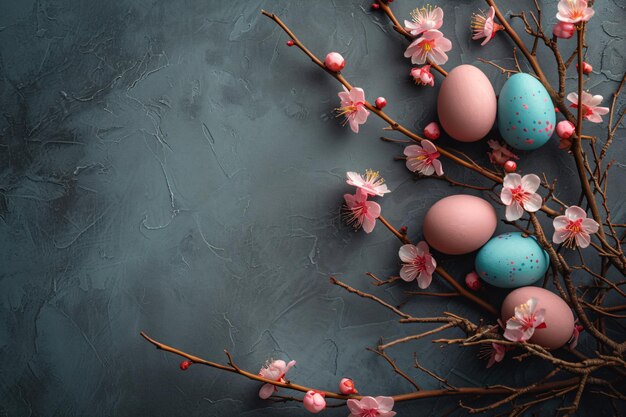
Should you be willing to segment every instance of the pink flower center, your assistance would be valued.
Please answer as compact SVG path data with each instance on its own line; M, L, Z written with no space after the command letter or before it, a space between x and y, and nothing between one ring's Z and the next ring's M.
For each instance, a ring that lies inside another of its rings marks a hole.
M411 266L415 267L419 272L423 272L426 271L426 257L424 256L417 256L410 262Z
M529 193L528 193L523 189L521 185L520 185L515 188L511 189L512 195L513 200L518 203L521 204L525 201L526 201Z
M435 40L428 40L426 39L424 40L417 45L425 51L428 52L435 48Z
M581 225L583 220L584 219L580 218L574 221L570 221L566 228L569 232L573 234L577 234L581 232L582 231L582 227Z
M362 414L361 412L361 417L377 417L380 415L378 410L376 409L369 409L367 410L363 410Z
M338 110L338 116L344 116L349 117L354 114L364 105L363 102L353 102L352 104L342 107L341 106Z

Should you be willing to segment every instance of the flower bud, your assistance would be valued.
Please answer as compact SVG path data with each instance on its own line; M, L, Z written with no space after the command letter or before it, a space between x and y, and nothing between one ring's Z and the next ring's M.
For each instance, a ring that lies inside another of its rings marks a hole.
M582 71L585 75L589 75L593 71L593 67L589 64L588 63L583 61L583 67L582 65L583 70ZM576 66L577 71L579 67L577 63Z
M440 130L439 125L435 122L430 122L424 129L424 135L427 139L431 140L435 140L439 138L440 136Z
M357 394L358 392L355 388L355 386L353 380L349 378L342 378L339 384L339 389L341 393L342 394L346 395L353 394Z
M387 102L385 98L383 97L379 97L375 100L375 104L378 109L383 109L387 104Z
M318 413L325 409L326 405L326 401L325 401L323 393L315 392L317 391L309 390L305 395L303 399L304 408L308 411L312 413Z
M553 26L553 35L558 38L567 39L571 38L574 34L576 30L574 23L564 22L559 22Z
M434 86L434 77L430 71L430 65L423 65L425 66L412 68L410 75L418 85L425 85Z
M324 63L327 68L332 71L337 72L341 71L345 66L345 61L342 55L336 52L332 52L326 55Z
M509 160L504 163L504 170L508 173L512 173L516 171L517 167L517 165L515 161Z
M480 290L482 286L482 284L477 273L474 270L466 275L465 280L467 287L475 291Z
M559 138L564 139L569 139L575 131L575 127L574 124L566 120L563 120L556 125L556 132Z

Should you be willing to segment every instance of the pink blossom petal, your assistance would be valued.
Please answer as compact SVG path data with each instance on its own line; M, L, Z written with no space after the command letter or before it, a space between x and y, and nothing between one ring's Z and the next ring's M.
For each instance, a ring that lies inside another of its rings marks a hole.
M586 218L582 221L581 226L582 229L585 233L592 234L596 233L599 229L599 225L595 220Z
M518 202L514 202L506 207L505 216L508 221L514 221L520 219L523 215L524 211L520 204L516 203Z
M569 220L574 221L581 218L583 219L587 217L586 211L581 208L577 206L571 206L565 210L565 217Z
M267 383L265 383L261 388L259 392L259 397L262 399L266 399L270 397L274 392L275 390L275 386L271 384Z
M504 188L502 191L500 196L502 203L508 206L512 203L513 199L513 195L510 188Z
M576 233L575 236L576 244L581 248L585 248L589 246L590 242L590 238L589 234L585 233Z
M426 271L422 271L417 278L418 285L421 289L425 289L428 288L432 281L432 275L427 273Z
M528 174L523 177L521 181L522 188L527 192L530 193L535 193L539 187L541 182L540 178L537 175L533 174Z
M522 178L519 174L513 173L508 173L504 178L503 183L503 187L506 188L515 188L522 185Z
M416 268L410 265L403 265L401 268L400 272L400 276L404 281L409 282L415 280L418 274L418 272Z
M438 176L442 176L444 173L441 162L437 159L432 161L432 165L434 168Z
M554 243L558 244L562 243L567 240L570 234L571 233L567 230L555 230L554 234L553 235L553 239L552 239Z
M408 263L414 260L417 255L418 257L417 249L414 245L408 244L404 244L399 250L399 256L402 262L404 262Z
M536 194L532 194L524 204L524 210L528 212L535 212L539 210L542 206L543 204L543 200L541 196L539 194L535 193Z

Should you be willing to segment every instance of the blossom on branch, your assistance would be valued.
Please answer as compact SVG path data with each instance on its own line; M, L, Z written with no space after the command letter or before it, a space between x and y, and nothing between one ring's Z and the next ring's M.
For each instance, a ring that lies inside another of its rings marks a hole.
M282 360L275 360L273 361L268 361L264 367L259 372L259 376L275 381L286 383L284 377L288 370L297 363L293 360L288 363ZM268 399L277 389L275 386L269 383L265 383L261 388L259 392L259 397L262 399Z
M518 174L514 173L509 173L504 178L503 185L503 189L500 196L502 202L506 207L506 220L513 221L520 219L525 212L536 212L541 208L543 201L542 197L536 192L540 184L540 178L534 174L529 174L522 177Z
M471 24L471 28L473 32L472 40L478 40L484 38L484 39L480 46L483 46L493 39L498 31L504 30L504 26L494 22L495 12L493 5L486 15L482 12L478 14L473 14Z
M315 414L320 412L326 408L326 402L324 397L324 393L321 393L313 390L309 390L305 395L303 399L303 405L306 410L310 412Z
M495 363L499 363L504 359L506 352L506 346L496 343L491 342L491 349L489 349L489 358L488 363L486 367L491 368Z
M364 191L368 195L374 196L375 195L383 197L385 193L391 192L388 188L386 184L384 184L384 180L377 171L367 170L364 176L363 176L355 172L347 172L347 183Z
M405 281L409 282L417 279L418 286L423 289L427 288L430 284L432 280L432 275L437 266L437 263L430 253L428 244L424 241L420 241L417 246L410 244L403 245L399 250L399 256L403 264L400 273L400 277Z
M446 53L452 49L452 44L450 40L444 37L444 36L439 30L428 30L423 32L421 37L412 42L406 50L404 54L405 57L410 58L412 63L420 65L429 62L439 65L444 64L448 59Z
M411 77L412 77L417 85L424 85L424 86L428 85L432 87L434 86L434 76L430 71L431 65L423 65L425 66L412 68L410 72Z
M361 400L351 399L347 400L347 406L350 411L350 415L347 417L392 417L396 415L396 412L392 411L394 403L394 399L392 397L378 396L377 397L365 396Z
M412 36L417 36L428 30L439 29L443 23L444 11L439 7L433 7L427 4L424 7L415 9L411 12L411 15L413 22L406 20L404 21L406 29Z
M492 151L487 153L490 161L493 165L502 166L508 161L512 159L519 160L520 158L515 154L509 150L507 146L500 143L494 140L488 140L487 143L492 150Z
M562 22L571 23L586 22L595 14L594 10L590 7L588 7L588 2L585 0L560 0L558 6L558 12L556 15L557 19Z
M503 336L508 340L515 342L524 342L528 340L533 336L535 329L546 328L545 322L545 309L537 309L537 298L531 298L525 303L515 307L515 316L506 321L506 328Z
M602 117L600 116L609 113L609 108L605 107L597 107L603 101L603 97L600 95L592 95L584 91L582 93L582 98L583 118L594 123L602 123ZM573 103L569 106L576 109L578 108L578 101L579 97L577 93L573 92L567 95L567 100Z
M569 341L568 340L570 349L575 349L577 346L580 335L584 328L581 325L575 324L573 329L573 333L572 336Z
M353 226L355 230L362 228L368 234L372 232L376 223L376 219L380 216L381 208L379 204L375 202L367 200L367 195L362 189L358 189L355 195L347 194L344 195L345 204L342 209L343 216L347 224Z
M565 211L565 215L558 216L553 221L553 225L555 230L553 236L553 242L557 244L564 243L566 247L574 248L577 246L581 248L585 248L589 246L590 242L590 235L596 233L599 229L599 225L595 220L587 218L586 211L577 206L571 206Z
M418 172L423 175L429 176L435 173L439 176L443 175L443 170L442 165L438 158L439 158L440 154L437 150L436 146L429 140L422 140L421 145L412 145L408 146L403 150L406 157L406 167L412 172Z
M337 110L338 116L344 116L346 117L344 124L348 122L351 128L354 133L359 133L359 125L360 125L365 123L370 113L365 106L366 103L363 89L356 87L349 90L344 86L344 91L337 93L341 101L340 107Z

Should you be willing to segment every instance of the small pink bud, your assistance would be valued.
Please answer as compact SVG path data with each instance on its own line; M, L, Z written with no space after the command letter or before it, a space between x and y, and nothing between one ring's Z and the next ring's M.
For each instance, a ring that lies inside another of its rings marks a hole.
M556 113L560 113L560 111L558 107L556 107L554 108L555 112Z
M482 286L482 284L477 273L474 270L466 275L465 280L467 287L475 291L480 290Z
M564 22L559 22L553 26L553 35L558 38L567 39L571 38L574 34L576 30L574 23Z
M400 229L400 233L406 234L407 232L407 226L402 226Z
M192 363L189 361L182 361L179 366L181 370L185 371L186 370L190 367Z
M375 100L375 104L378 109L383 109L387 104L387 102L385 98L383 97L379 97Z
M371 9L373 10L377 10L381 7L380 6L378 3L374 3L371 5Z
M345 61L342 55L336 52L332 52L326 55L324 63L327 68L332 71L337 72L341 71L345 66Z
M318 413L326 408L326 402L324 398L324 394L316 391L310 390L304 395L303 402L304 408L308 411L312 413Z
M286 45L290 47L293 46L295 45L293 44L295 44L293 40L288 40L286 43Z
M509 160L504 163L504 168L507 173L512 173L516 171L517 167L517 166L516 162Z
M346 395L353 394L357 394L358 392L355 388L355 386L353 380L349 378L342 378L339 385L339 389L342 394Z
M439 138L440 136L440 130L439 125L435 122L431 122L425 127L424 131L424 135L427 139L431 140L435 140Z
M575 127L574 124L566 120L563 120L556 125L556 132L559 138L564 139L569 139L575 131Z
M585 75L589 75L593 71L593 67L589 64L588 63L583 61L583 69L582 71ZM579 67L577 63L576 66L577 71Z

